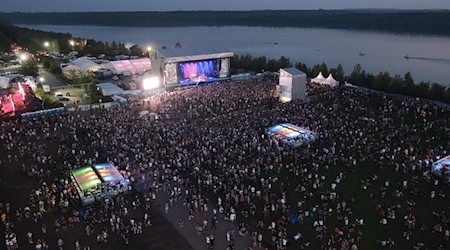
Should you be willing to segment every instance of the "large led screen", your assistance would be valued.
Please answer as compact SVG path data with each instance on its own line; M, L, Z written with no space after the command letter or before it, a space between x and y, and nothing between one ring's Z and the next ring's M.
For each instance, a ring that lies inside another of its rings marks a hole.
M209 60L205 61L200 61L181 63L179 65L179 75L180 83L185 84L212 81L217 80L219 73L219 66L217 60Z

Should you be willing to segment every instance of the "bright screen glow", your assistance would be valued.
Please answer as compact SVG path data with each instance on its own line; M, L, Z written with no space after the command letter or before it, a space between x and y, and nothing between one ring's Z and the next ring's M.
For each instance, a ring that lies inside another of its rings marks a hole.
M144 90L156 89L157 88L160 86L160 82L158 77L154 76L155 77L150 77L143 80L143 86Z
M194 62L180 63L179 66L180 70L179 71L181 82L185 84L188 83L193 83L209 81L213 81L217 79L219 70L217 60L209 60L205 61L198 61Z

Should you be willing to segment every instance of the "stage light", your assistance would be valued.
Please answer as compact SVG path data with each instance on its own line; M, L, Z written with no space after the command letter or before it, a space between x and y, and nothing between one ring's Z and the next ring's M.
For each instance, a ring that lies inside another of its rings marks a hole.
M143 89L146 90L155 89L159 87L160 83L160 81L158 77L154 76L155 77L150 77L143 80Z
M22 61L26 61L28 58L26 54L21 54L20 57L21 62Z

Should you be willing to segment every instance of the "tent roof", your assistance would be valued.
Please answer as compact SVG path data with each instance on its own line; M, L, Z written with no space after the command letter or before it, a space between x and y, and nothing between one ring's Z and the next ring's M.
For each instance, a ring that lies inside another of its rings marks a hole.
M140 58L142 59L122 60L116 61L112 61L109 63L115 71L119 72L123 72L127 71L132 72L143 71L152 69L151 68L151 63L150 59L146 58Z
M279 70L282 70L293 76L300 75L305 75L305 73L301 71L296 68L292 67L288 68L283 68Z
M327 79L326 78L326 83L332 86L334 86L338 85L339 82L334 79L331 73L330 73Z
M319 73L316 78L311 79L311 82L323 83L324 80L325 82L325 77L323 77L322 72L319 72Z
M101 83L96 85L100 88L101 88L103 95L108 96L116 95L122 93L124 90L116 85L112 83Z
M100 65L84 57L83 57L76 59L70 62L73 64L79 67L81 71L95 70L101 67L100 66Z

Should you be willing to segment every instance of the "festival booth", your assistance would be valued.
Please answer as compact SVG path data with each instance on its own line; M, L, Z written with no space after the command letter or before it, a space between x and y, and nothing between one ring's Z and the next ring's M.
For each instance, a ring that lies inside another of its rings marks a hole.
M76 184L77 190L83 205L88 205L93 203L96 201L102 201L107 198L109 198L123 192L126 192L128 188L128 180L124 178L122 174L110 163L106 163L102 164L98 164L93 167L86 167L72 171L72 179Z
M271 127L266 130L266 134L271 138L281 142L291 148L296 148L316 140L318 138L317 133L295 125L287 123L276 125Z
M437 161L432 164L432 173L435 175L443 178L449 182L450 182L450 155L447 156Z

